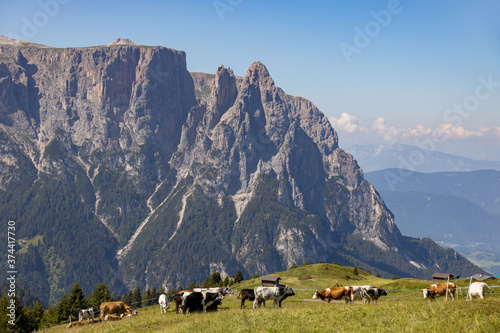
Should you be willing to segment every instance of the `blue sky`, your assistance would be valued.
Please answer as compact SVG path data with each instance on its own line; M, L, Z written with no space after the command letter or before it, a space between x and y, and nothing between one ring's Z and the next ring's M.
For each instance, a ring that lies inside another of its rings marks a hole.
M57 47L103 45L120 36L144 45L160 45L186 51L189 71L214 72L222 64L232 68L236 75L244 75L251 62L260 60L267 66L276 83L288 93L308 98L329 117L339 134L341 146L372 142L403 142L411 144L440 130L450 137L436 149L457 153L470 146L462 155L479 158L500 159L500 82L500 45L500 2L496 0L456 1L395 0L279 1L248 0L120 1L40 0L36 1L3 1L0 8L0 34ZM445 113L456 105L462 106L468 101L474 111ZM358 50L346 57L346 45ZM478 88L483 98L477 101L473 99ZM490 87L484 87L484 80L491 82Z

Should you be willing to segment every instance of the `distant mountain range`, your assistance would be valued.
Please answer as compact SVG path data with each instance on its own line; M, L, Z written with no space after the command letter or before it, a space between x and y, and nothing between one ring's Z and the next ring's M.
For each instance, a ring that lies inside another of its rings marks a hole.
M355 145L346 149L357 161L360 166L365 172L369 172L391 168L397 168L406 169L419 172L435 172L452 171L459 172L463 171L486 170L490 169L500 171L500 161L488 161L476 160L464 157L431 150L423 149L415 146L400 144L391 144Z
M395 216L395 221L402 233L415 237L430 237L441 245L453 248L496 275L500 275L500 172L491 170L459 172L420 173L397 169L389 169L367 173L365 176L377 189L387 206Z

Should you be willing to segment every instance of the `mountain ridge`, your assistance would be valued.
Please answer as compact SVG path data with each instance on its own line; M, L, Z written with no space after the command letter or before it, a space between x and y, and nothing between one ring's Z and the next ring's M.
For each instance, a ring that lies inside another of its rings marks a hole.
M417 172L431 173L432 172L455 172L472 171L490 169L500 171L500 161L477 160L434 150L430 150L415 146L396 143L394 144L353 145L346 149L349 152L357 159L365 172L370 172L392 168L408 169Z
M43 236L43 242L28 248L23 266L32 278L20 281L31 289L43 291L41 297L53 304L76 279L85 290L93 290L97 282L108 281L112 291L119 292L126 288L155 286L170 287L202 280L215 269L228 276L241 269L245 274L264 274L289 267L294 262L334 261L377 270L384 276L401 275L428 277L438 268L459 270L461 275L482 271L453 251L442 249L430 240L402 236L390 212L353 157L338 147L337 134L324 114L306 99L288 95L277 87L264 64L254 61L243 78L237 78L229 68L220 66L213 77L187 72L185 52L159 47L147 47L120 40L111 46L59 49L0 45L0 96L8 96L0 106L0 203L0 214L20 221L19 236L28 239ZM85 253L92 253L97 260L88 261Z

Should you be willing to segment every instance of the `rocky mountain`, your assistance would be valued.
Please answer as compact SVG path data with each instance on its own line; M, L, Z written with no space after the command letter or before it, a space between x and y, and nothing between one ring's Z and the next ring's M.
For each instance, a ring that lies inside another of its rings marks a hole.
M500 161L494 161L476 160L456 155L444 153L439 151L425 149L415 146L396 143L390 144L355 145L345 149L353 155L365 172L371 172L391 168L396 168L409 169L413 171L426 173L439 172L460 172L482 170L495 170L500 171Z
M217 269L224 276L241 270L246 274L262 274L285 269L293 263L328 261L354 265L386 275L428 277L437 270L465 275L482 271L452 250L443 249L429 239L418 239L402 236L394 222L393 216L351 155L338 147L337 135L326 117L308 100L288 95L276 86L265 66L259 62L252 63L244 78L235 77L231 70L221 66L214 75L187 72L185 52L159 47L142 46L122 39L105 46L61 49L11 42L0 45L0 215L17 222L20 282L53 304L77 280L88 294L99 283L104 281L115 292L122 292L125 288L155 286L173 287L202 279Z

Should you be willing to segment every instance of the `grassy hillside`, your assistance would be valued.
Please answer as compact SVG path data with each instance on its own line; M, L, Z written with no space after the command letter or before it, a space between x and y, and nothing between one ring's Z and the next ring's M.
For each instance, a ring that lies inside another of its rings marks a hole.
M269 275L281 277L280 284L287 285L295 289L310 289L312 294L317 289L324 289L330 287L352 285L381 285L389 283L394 280L378 278L365 271L358 269L358 275L354 274L354 267L344 266L336 264L331 264L321 263L323 264L306 265L293 269L282 272L279 272ZM248 288L253 288L261 284L260 278L245 281L234 287L239 289Z
M466 301L464 293L458 296L456 302L446 301L443 297L432 303L422 298L419 289L433 282L408 278L395 280L381 279L358 269L358 275L353 274L354 267L345 267L335 264L314 264L271 274L282 278L281 282L294 288L297 295L284 301L282 309L272 309L272 302L268 302L266 308L253 309L250 302L246 302L246 309L241 310L237 293L226 297L218 312L180 315L175 314L172 302L167 314L161 314L158 305L141 308L137 317L129 317L116 322L104 322L72 328L71 332L131 332L135 331L156 332L200 332L205 331L228 332L320 332L333 331L366 332L380 331L389 332L413 331L440 332L456 332L467 331L496 332L500 331L500 322L497 317L500 310L500 293L488 294L485 300ZM377 304L364 305L360 302L350 305L339 302L328 305L323 302L312 300L313 290L339 285L358 285L365 284L380 285L388 291L389 295L381 298ZM261 284L260 279L256 278L234 285L233 290L247 288L252 288ZM53 333L69 331L66 324L44 330ZM300 280L305 276L316 276L311 279ZM459 285L466 286L468 281L462 281ZM499 285L497 280L489 285ZM445 313L447 320L442 320Z

